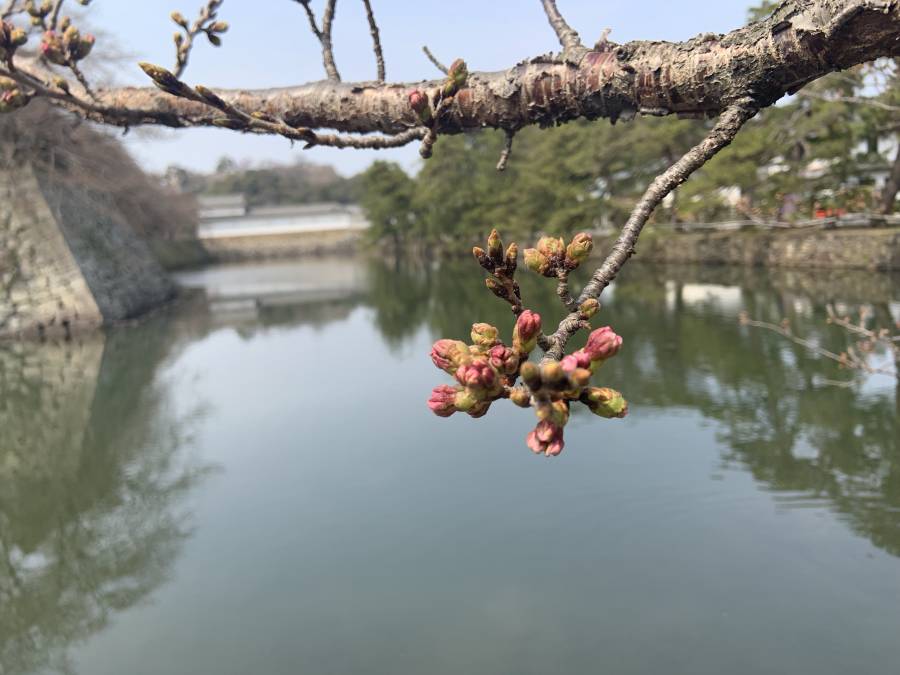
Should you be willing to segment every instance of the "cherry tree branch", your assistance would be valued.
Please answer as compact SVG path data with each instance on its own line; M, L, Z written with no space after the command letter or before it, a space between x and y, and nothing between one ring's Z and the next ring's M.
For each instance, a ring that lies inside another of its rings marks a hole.
M340 83L341 78L335 63L332 42L332 28L337 0L327 0L322 19L322 28L319 28L309 0L294 0L304 7L313 33L321 44L323 63L328 79Z
M379 29L372 10L370 0L363 0L373 42L373 50L375 55L377 70L377 82L384 82L386 76L385 71L385 67Z
M549 22L556 34L563 49L563 57L574 63L578 63L589 50L582 43L580 37L576 31L570 27L558 9L555 0L542 0L543 7Z
M653 180L635 207L608 255L601 266L596 270L576 301L570 302L566 279L560 278L559 296L568 307L577 307L589 299L597 299L633 254L639 235L653 211L671 191L684 182L693 173L733 140L745 122L754 116L758 110L757 104L751 99L745 99L736 103L723 114L704 139ZM556 331L547 341L546 357L557 360L561 359L568 340L583 326L583 319L575 309L561 321Z

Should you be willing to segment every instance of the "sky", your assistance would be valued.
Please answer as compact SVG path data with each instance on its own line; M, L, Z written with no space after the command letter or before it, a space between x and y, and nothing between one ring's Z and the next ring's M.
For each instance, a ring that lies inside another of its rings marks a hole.
M417 81L441 76L420 51L425 43L445 63L462 56L472 70L502 70L527 57L558 50L556 38L545 18L540 0L371 0L380 27L389 81ZM183 79L190 84L236 88L258 88L293 85L324 78L319 44L310 32L303 9L293 0L225 0L218 17L231 25L220 49L198 41ZM282 138L243 135L219 129L167 130L131 131L124 139L130 151L147 170L160 171L173 164L209 172L223 155L251 163L307 161L331 164L343 175L353 175L378 158L394 160L413 172L420 161L416 147L382 151L323 148L304 150ZM595 0L557 0L560 10L589 46L606 27L611 29L610 39L619 42L640 39L682 40L703 32L726 32L744 24L750 0L633 0L629 2L599 2ZM98 47L107 42L125 55L115 72L116 83L141 85L148 81L136 64L143 59L171 68L174 52L170 11L178 10L192 21L203 0L94 0L89 9L90 27L99 34ZM362 1L341 0L337 6L333 35L336 61L344 81L374 79L375 65ZM319 17L324 0L312 0Z

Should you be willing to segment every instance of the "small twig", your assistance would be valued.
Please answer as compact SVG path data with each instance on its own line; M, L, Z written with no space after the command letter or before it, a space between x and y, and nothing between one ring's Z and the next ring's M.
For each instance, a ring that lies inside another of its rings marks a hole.
M91 87L86 77L80 69L75 61L70 60L67 65L90 98L95 101L99 100Z
M184 36L179 39L176 35L176 63L172 72L177 77L181 77L186 69L196 37L203 32L209 35L211 40L216 39L209 30L217 18L217 11L225 0L208 0L207 4L202 8L198 17L190 27L179 13L177 23L184 31ZM177 14L172 14L174 19Z
M505 130L506 136L504 148L501 152L496 168L497 171L504 171L507 167L512 148L515 132L515 131L507 129Z
M563 48L563 55L566 59L576 63L589 51L582 43L580 37L576 31L569 26L557 8L555 0L541 0L550 25L554 30Z
M745 99L734 104L723 113L705 138L654 179L632 211L630 216L604 262L594 273L576 301L579 306L589 299L598 298L602 291L616 276L622 267L635 252L635 245L645 224L657 206L669 193L732 141L745 122L756 114L758 107L751 99ZM577 312L572 312L561 321L555 333L548 337L549 350L545 356L558 361L562 356L567 341L580 328L582 319Z
M5 19L20 11L17 7L19 0L9 0L0 12L0 18Z
M363 0L373 42L373 48L375 56L377 68L377 81L384 82L386 77L385 70L385 65L379 31L371 6L370 0Z
M560 300L569 312L575 313L578 308L578 305L570 292L568 283L569 271L562 268L557 273L558 283L557 290L557 294Z
M315 16L308 0L294 0L304 7L313 33L321 44L323 63L328 80L340 82L341 78L335 63L331 38L333 21L337 0L328 0L323 14L321 30L317 24Z
M433 147L436 142L438 137L437 132L432 128L428 128L424 136L420 147L419 154L423 159L427 159L431 157L433 153Z
M844 354L838 354L822 347L811 341L795 335L788 326L749 319L746 315L742 315L740 319L742 324L748 326L762 328L776 333L816 354L836 362L845 367L861 371L870 374L877 374L893 376L895 374L888 368L871 366L865 359L859 357L851 346Z
M49 26L50 30L55 30L58 24L59 16L63 5L66 0L56 0L51 13L51 18Z
M446 75L448 74L449 70L443 63L438 60L430 50L427 45L423 45L422 50L431 63L439 70Z

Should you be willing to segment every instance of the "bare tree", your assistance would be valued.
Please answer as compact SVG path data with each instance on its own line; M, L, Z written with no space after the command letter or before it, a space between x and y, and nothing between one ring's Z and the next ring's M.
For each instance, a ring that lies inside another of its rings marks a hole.
M475 417L485 413L492 400L506 397L535 408L541 421L528 440L534 450L557 455L571 400L580 400L603 416L623 416L624 402L616 391L588 387L584 375L618 350L621 340L606 327L591 334L589 348L563 358L567 343L597 309L597 299L634 252L640 232L654 210L667 195L735 138L741 127L761 109L830 72L880 58L900 55L900 2L896 0L785 0L766 18L723 35L703 34L684 42L638 41L616 45L604 35L590 48L567 23L554 0L540 0L563 49L559 54L536 56L499 73L470 72L462 59L454 61L440 80L409 84L385 82L380 36L370 2L364 1L374 46L378 78L370 82L342 83L335 61L331 38L337 0L325 0L320 23L309 0L298 0L321 47L327 79L287 88L259 90L215 90L182 80L196 38L203 34L216 46L229 26L216 18L224 0L209 0L193 25L177 13L176 64L172 72L154 64L140 64L157 88L92 88L78 67L95 42L59 14L65 0L34 2L6 0L0 34L0 110L12 110L39 96L86 119L126 127L149 124L177 127L219 126L249 133L280 135L313 146L389 148L421 140L423 157L429 156L439 136L487 127L504 130L509 138L497 168L507 165L514 133L527 125L551 126L577 119L627 120L638 114L719 117L707 136L651 181L605 259L576 298L568 289L568 273L580 260L590 238L579 234L570 244L545 237L525 259L530 268L558 281L559 297L567 312L551 334L540 333L540 318L524 309L514 277L518 248L514 245L504 251L493 233L486 253L476 248L476 258L489 273L488 286L509 303L518 318L512 349L501 345L493 328L475 324L472 345L434 354L436 364L454 373L460 386L436 390L432 408L441 415L462 409ZM44 31L38 57L16 57L28 34L10 21L28 13L34 26ZM544 362L538 374L526 363L532 340L544 350ZM526 387L514 386L519 375Z

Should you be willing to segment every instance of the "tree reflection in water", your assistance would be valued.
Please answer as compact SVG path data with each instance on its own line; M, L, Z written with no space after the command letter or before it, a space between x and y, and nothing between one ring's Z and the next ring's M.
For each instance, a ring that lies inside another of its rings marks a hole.
M207 470L186 455L192 418L179 419L171 409L165 386L157 377L165 343L153 328L144 331L128 329L115 332L109 340L97 336L59 344L5 344L0 347L0 622L0 673L23 673L46 669L69 672L68 648L103 629L115 613L139 603L163 582L190 530L190 516L183 499Z
M841 350L845 337L840 329L827 326L826 305L871 306L878 323L890 322L900 291L900 280L886 275L844 271L839 276L817 272L687 267L667 268L633 265L619 278L598 319L613 324L629 345L609 365L610 381L621 382L636 415L652 414L653 408L686 408L718 422L723 462L746 469L787 508L815 503L826 504L857 532L891 554L900 556L900 429L897 393L890 377L838 388L827 381L850 378L835 365L775 335L738 325L738 315L742 308L758 319L777 322L786 317L796 332L819 339L825 348ZM372 265L370 302L376 311L376 324L390 343L397 344L425 326L432 335L465 339L472 321L486 321L503 327L512 321L508 309L471 278L473 262L446 263L440 271L401 264ZM531 277L522 278L525 304L546 316L557 316L560 310L552 287Z

